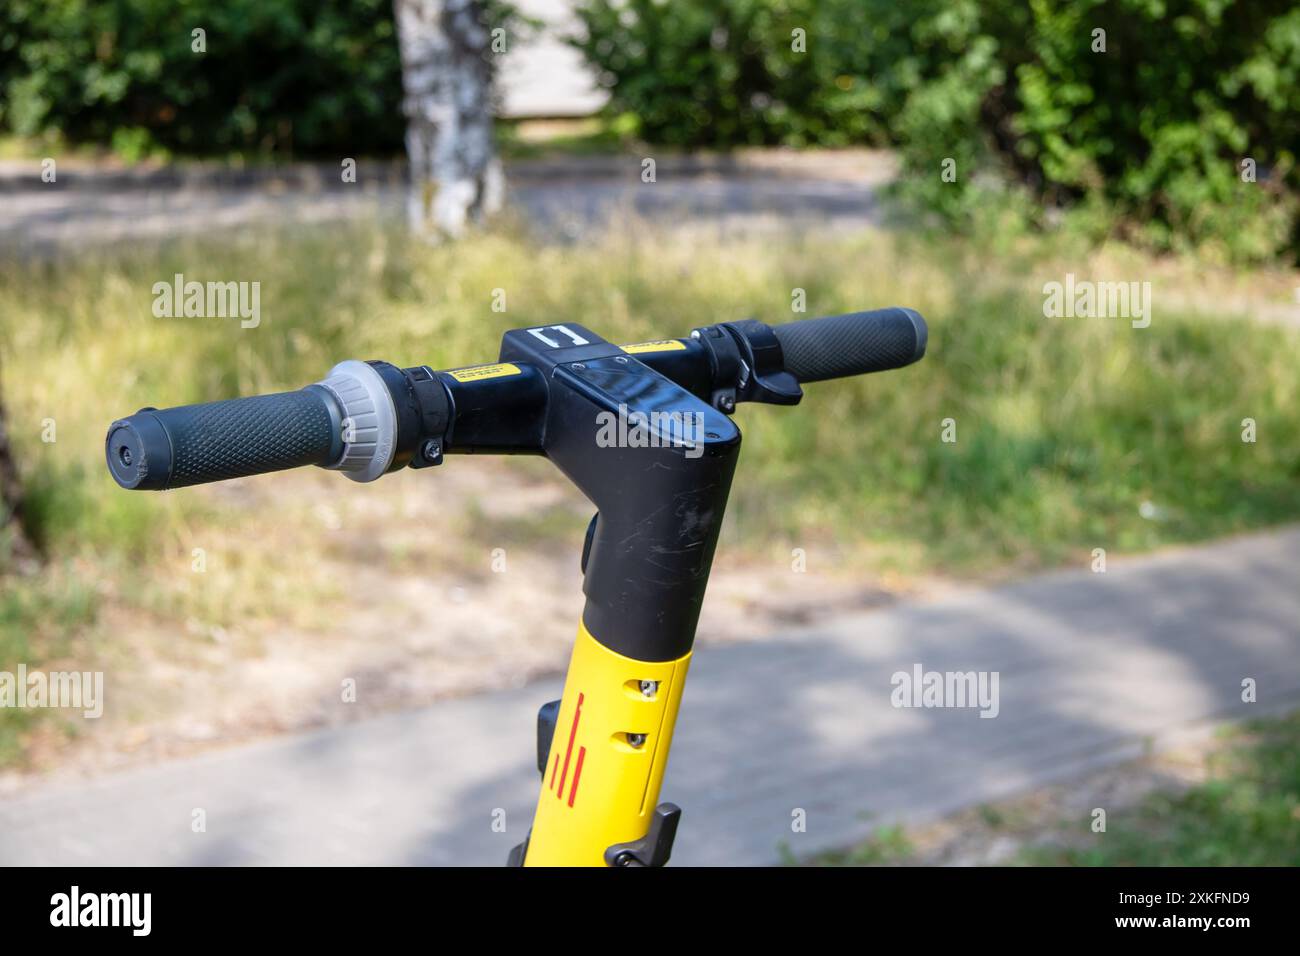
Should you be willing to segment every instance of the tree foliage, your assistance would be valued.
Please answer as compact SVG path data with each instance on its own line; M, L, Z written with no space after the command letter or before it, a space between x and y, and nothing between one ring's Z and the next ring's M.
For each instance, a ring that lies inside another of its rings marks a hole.
M1229 258L1262 259L1286 249L1298 253L1296 153L1300 152L1300 8L1291 0L826 0L716 0L702 5L646 0L583 0L580 14L586 34L576 42L612 93L612 107L649 141L684 146L895 144L904 152L905 190L951 222L970 221L989 200L1007 205L1009 183L1029 216L1044 219L1064 208L1097 232L1123 231L1161 248L1215 245ZM957 176L940 176L946 159Z
M23 137L58 131L67 141L111 144L127 154L158 149L181 153L327 154L371 154L398 151L402 145L401 73L390 0L6 0L0 7L0 125ZM203 52L196 51L196 30L202 30Z

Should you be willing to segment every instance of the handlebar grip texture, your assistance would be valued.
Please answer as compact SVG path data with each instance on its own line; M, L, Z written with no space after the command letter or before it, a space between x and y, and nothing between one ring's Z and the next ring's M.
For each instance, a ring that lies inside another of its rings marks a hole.
M111 425L105 444L109 468L117 482L125 488L165 489L264 473L305 465L329 463L342 449L338 410L330 393L316 385L296 391L157 410L148 408Z
M918 360L924 355L928 336L926 323L919 313L905 308L882 309L792 322L773 327L773 331L782 349L785 369L802 382L813 382L902 367Z

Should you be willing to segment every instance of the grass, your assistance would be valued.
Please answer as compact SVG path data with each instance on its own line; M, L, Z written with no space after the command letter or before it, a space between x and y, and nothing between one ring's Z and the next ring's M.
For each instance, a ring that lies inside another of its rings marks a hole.
M627 123L591 117L570 119L551 119L499 120L496 125L497 149L506 161L607 155L631 149L634 144L627 131ZM292 157L278 157L255 151L233 151L225 155L173 156L157 145L141 150L129 135L121 137L113 144L70 143L56 132L23 138L10 133L0 133L0 160L31 160L52 156L75 159L84 162L107 162L126 165L162 161L182 165L193 162L211 162L272 167L295 161ZM392 159L387 154L364 157L372 159Z
M1131 814L1110 818L1107 832L1079 846L1029 848L1023 854L1023 863L1043 865L1109 866L1300 866L1300 717L1299 713L1281 719L1256 721L1232 732L1229 745L1209 756L1209 780L1182 793L1151 795Z
M808 316L894 304L918 307L931 323L929 355L906 371L811 386L801 409L744 406L737 416L746 437L723 545L754 560L788 562L791 546L859 578L884 569L983 577L1002 569L1089 562L1094 547L1124 553L1256 528L1300 517L1299 331L1168 307L1158 292L1152 327L1136 330L1121 320L1043 318L1041 284L1062 275L1061 263L953 242L882 235L711 240L637 226L591 246L542 245L515 231L494 231L442 249L415 246L390 228L357 224L89 250L55 260L0 264L0 380L37 537L83 589L162 621L200 620L219 628L260 616L329 615L329 577L298 557L328 550L303 517L317 501L266 503L256 492L281 479L164 495L124 493L106 475L101 444L109 420L148 404L175 405L300 387L348 356L448 367L492 360L506 328L577 320L623 343L688 332L693 326L748 316L788 322L793 288L806 290ZM235 320L153 318L151 288L178 271L193 279L261 282L261 326L243 330ZM50 659L52 636L30 626L45 581L8 576L5 597L28 611L3 613L0 668ZM200 589L148 575L147 568L188 567L194 539L232 542L230 573ZM515 540L531 543L559 532L563 510L516 529ZM330 495L358 503L376 492L335 480ZM75 640L112 644L90 621L69 627ZM295 530L293 562L275 550L275 529ZM1259 441L1243 444L1241 421L1256 420ZM941 441L944 419L955 421L956 442ZM506 312L492 311L496 289L505 290ZM56 423L56 441L42 441L47 419Z
M1204 778L1192 785L1171 787L1168 780L1130 805L1109 807L1106 832L1091 832L1092 814L1077 812L1062 820L1059 811L1065 785L1038 795L979 806L947 820L933 833L892 825L879 828L871 837L852 847L817 854L808 863L827 866L880 865L927 865L947 860L946 840L960 840L962 859L978 859L994 840L1013 843L1009 863L1016 865L1123 866L1300 866L1300 711L1287 716L1229 726L1198 761ZM1139 775L1152 768L1130 764L1128 772ZM800 863L786 851L787 864Z
M569 120L539 120L499 121L496 128L497 141L502 157L507 160L522 160L607 155L628 150L633 143L617 125L600 118L585 118Z
M899 825L881 826L867 839L847 849L827 851L817 856L814 863L824 866L873 866L894 865L907 860L913 852L914 848L905 828ZM798 865L799 861L786 846L781 846L781 854L784 865Z
M1300 516L1300 389L1295 372L1300 336L1294 329L1159 314L1150 329L1133 330L1123 320L1043 319L1034 275L1018 295L988 276L989 262L956 262L948 252L874 236L842 241L743 242L714 247L651 236L583 248L540 246L506 235L487 235L448 249L414 249L399 234L363 227L333 227L328 231L243 238L224 244L184 241L123 254L94 252L61 262L0 267L0 338L8 355L3 386L40 536L58 553L87 550L134 560L156 557L181 525L209 519L207 498L123 494L108 480L102 461L102 436L109 419L145 404L179 404L295 387L318 378L339 358L356 355L443 367L493 359L501 332L510 327L579 319L617 340L685 333L696 324L749 315L786 322L792 287L806 288L810 315L895 303L920 307L931 323L929 355L907 371L812 386L801 410L742 407L746 446L732 509L746 541L814 538L912 557L916 567L970 572L1011 559L1032 566L1080 558L1097 546L1126 552L1258 527ZM255 330L221 319L155 319L150 313L151 285L174 274L261 282L263 323ZM1258 442L1241 441L1242 420L1257 421ZM41 421L57 423L57 442L41 442ZM505 289L507 312L492 312L493 289ZM956 442L941 441L944 419L955 422Z
M95 620L96 595L83 576L78 574L66 563L53 567L38 579L0 590L0 670L12 671L17 663L49 662L64 657L71 650L72 636L91 627ZM51 716L51 712L16 709L0 710L0 768L16 761L23 750L22 736L33 728L41 717Z

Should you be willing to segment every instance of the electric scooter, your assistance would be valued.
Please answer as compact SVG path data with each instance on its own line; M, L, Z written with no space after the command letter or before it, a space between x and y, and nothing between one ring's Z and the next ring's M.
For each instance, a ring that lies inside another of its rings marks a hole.
M146 408L111 425L106 438L107 465L114 479L126 489L163 490L316 464L364 483L404 467L440 466L447 454L538 454L549 458L596 506L581 557L586 599L561 698L541 706L536 727L540 796L529 836L509 854L512 866L660 866L668 861L682 810L658 801L704 594L742 438L729 416L741 401L795 406L802 398L801 384L907 366L925 355L927 326L915 310L890 308L770 326L752 319L697 328L687 337L618 346L576 322L506 331L496 363L444 370L351 360L338 363L323 380L297 391L165 409Z

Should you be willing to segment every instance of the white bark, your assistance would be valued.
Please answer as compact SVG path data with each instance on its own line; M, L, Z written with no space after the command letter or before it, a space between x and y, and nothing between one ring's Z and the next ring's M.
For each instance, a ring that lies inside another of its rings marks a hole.
M470 224L480 222L500 208L504 197L504 176L494 150L492 116L492 73L489 30L483 21L479 0L394 0L402 67L404 92L403 110L407 118L406 142L411 174L408 215L412 229L427 239L461 236Z

